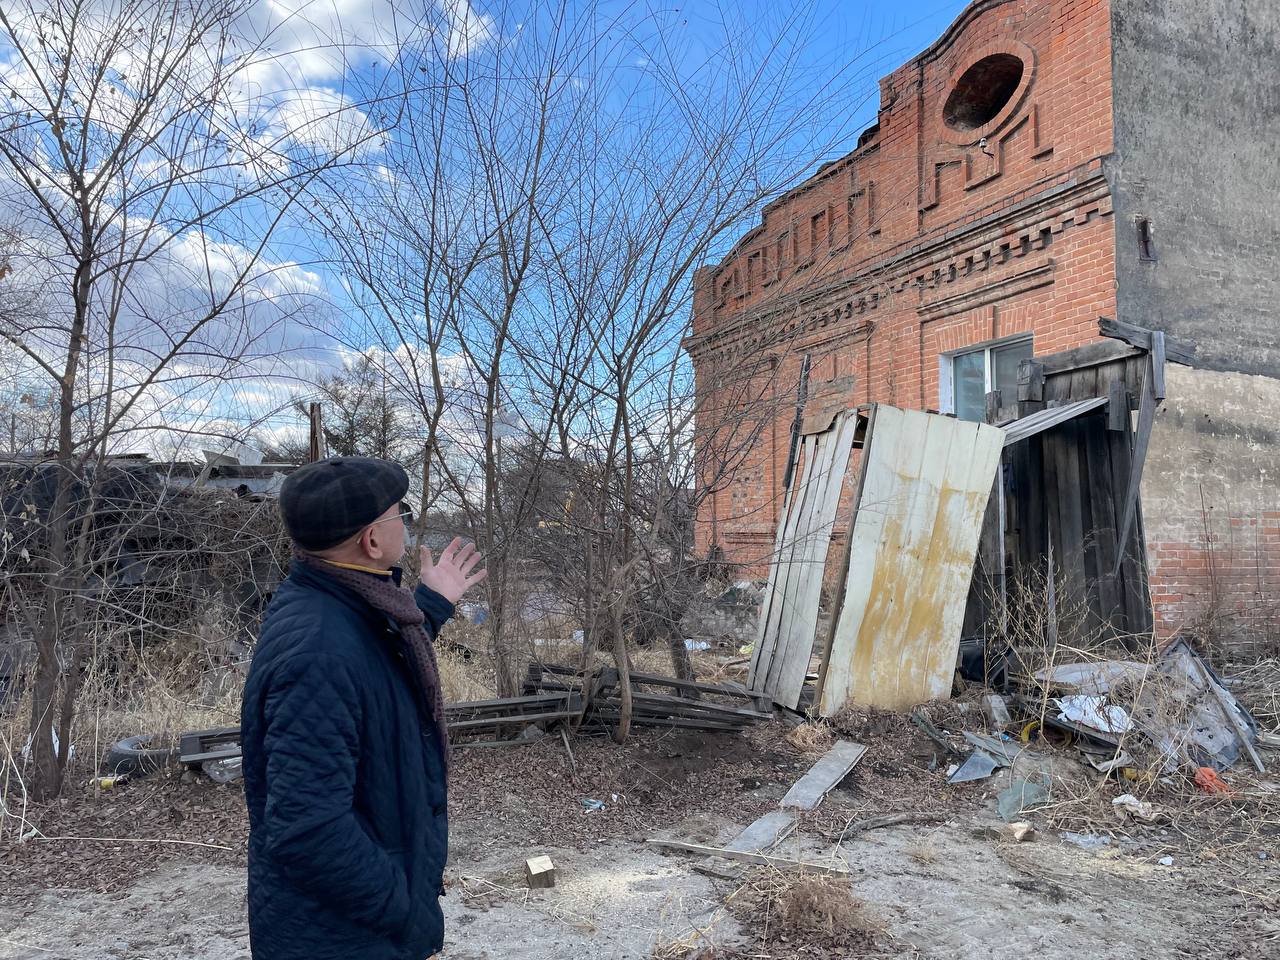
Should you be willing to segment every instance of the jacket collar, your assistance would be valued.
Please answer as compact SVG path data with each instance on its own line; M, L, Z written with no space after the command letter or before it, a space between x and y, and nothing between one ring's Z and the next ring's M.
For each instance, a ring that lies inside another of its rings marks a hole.
M363 573L379 579L390 580L398 587L402 585L403 568L396 566L386 569L373 568L361 565L330 560L323 561L334 567Z
M295 559L290 564L289 579L299 585L326 593L343 602L361 614L372 619L391 618L374 609L367 601L354 591L337 580L310 566Z

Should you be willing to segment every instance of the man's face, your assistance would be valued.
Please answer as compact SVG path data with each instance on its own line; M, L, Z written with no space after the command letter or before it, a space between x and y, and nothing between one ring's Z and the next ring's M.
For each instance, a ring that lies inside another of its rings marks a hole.
M360 542L372 566L387 569L397 565L404 556L406 544L406 526L408 511L402 502L390 508L360 534Z

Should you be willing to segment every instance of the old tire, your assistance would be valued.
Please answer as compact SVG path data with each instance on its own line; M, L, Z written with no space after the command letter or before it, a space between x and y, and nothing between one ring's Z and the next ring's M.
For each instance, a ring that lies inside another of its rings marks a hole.
M177 760L179 752L176 748L151 748L146 745L158 738L159 734L144 734L123 739L112 745L103 763L103 773L112 776L128 776L134 778L141 778L159 771Z

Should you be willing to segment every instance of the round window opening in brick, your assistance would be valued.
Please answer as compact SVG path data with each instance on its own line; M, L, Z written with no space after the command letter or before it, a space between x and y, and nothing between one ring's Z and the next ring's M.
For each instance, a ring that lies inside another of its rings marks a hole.
M991 122L1008 103L1017 91L1024 72L1024 61L1011 53L996 53L980 59L962 74L944 104L943 118L946 125L956 131L976 130Z

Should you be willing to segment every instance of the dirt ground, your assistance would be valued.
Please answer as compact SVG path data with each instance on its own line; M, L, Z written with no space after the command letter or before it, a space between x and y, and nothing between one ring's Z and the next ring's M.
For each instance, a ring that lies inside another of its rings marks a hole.
M789 873L664 852L646 837L721 844L776 802L818 755L792 747L781 724L736 735L647 734L622 748L602 740L573 742L576 773L558 737L510 749L460 751L451 786L452 829L445 957L460 960L544 960L565 957L635 958L856 957L986 958L994 954L1056 960L1103 956L1117 960L1210 955L1249 958L1280 957L1280 793L1273 778L1243 783L1234 798L1204 798L1153 784L1148 796L1161 818L1153 825L1118 821L1110 797L1126 789L1084 773L1069 755L1053 756L1054 789L1048 806L1029 815L1037 830L1025 843L1011 840L996 815L994 796L1009 780L1009 770L976 785L948 786L943 764L903 718L854 717L843 732L870 748L853 773L774 855L848 867L851 875L834 883L858 908L862 929L853 939L813 925L799 929L780 901L760 894L794 884ZM238 787L173 777L77 796L26 814L37 834L0 844L0 958L243 960L249 956L243 873L243 801ZM551 890L527 891L521 874L524 858L546 853L558 864L560 882ZM850 825L885 812L918 814L917 821L857 832ZM1108 840L1087 850L1062 838L1063 828ZM604 811L585 810L583 798L603 801Z

